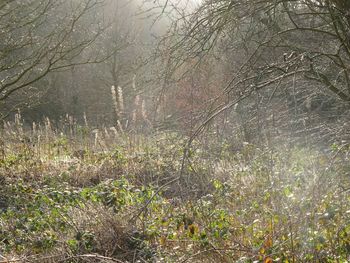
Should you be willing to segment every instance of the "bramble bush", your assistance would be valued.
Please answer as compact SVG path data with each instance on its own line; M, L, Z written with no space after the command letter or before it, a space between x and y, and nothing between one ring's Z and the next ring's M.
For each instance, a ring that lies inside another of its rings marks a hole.
M232 151L222 143L222 150L215 142L208 139L203 143L199 140L195 141L190 151L190 159L183 160L185 140L174 133L144 136L120 134L101 134L97 143L95 138L89 138L89 128L85 127L86 132L77 139L74 134L63 134L48 127L28 133L15 126L19 123L6 125L2 138L8 138L1 144L0 175L0 254L7 259L38 260L49 257L61 262L102 262L109 259L119 260L123 262L329 262L349 262L350 248L349 145L333 145L327 153L308 148L288 147L263 148L245 143L240 151ZM27 135L29 140L22 140Z

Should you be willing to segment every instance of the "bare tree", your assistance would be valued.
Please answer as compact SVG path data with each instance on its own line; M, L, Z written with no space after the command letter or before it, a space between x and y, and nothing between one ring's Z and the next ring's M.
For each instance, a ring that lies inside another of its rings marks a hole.
M332 107L343 107L348 108L350 100L350 19L350 3L345 0L334 1L326 0L275 1L269 0L258 1L252 0L212 0L204 2L191 16L184 16L176 22L176 30L177 43L173 45L169 56L173 61L172 66L178 70L183 71L184 66L189 65L193 68L194 61L200 64L206 56L221 56L223 63L228 63L231 76L221 90L221 95L217 98L223 102L212 108L210 112L194 134L198 134L204 126L221 113L233 107L243 100L247 100L253 96L260 96L260 100L265 104L280 93L282 87L286 90L285 95L291 99L291 94L286 88L296 89L301 86L297 94L293 92L294 102L299 101L299 96L303 95L304 105L312 92L321 92L330 98L334 98ZM227 96L230 100L221 100Z
M13 94L21 90L33 88L37 82L45 77L48 73L76 65L91 63L97 63L106 59L106 54L96 54L84 57L82 56L96 41L104 31L104 29L99 22L93 19L97 8L103 4L102 0L65 1L61 0L42 0L20 1L2 1L0 7L0 36L2 40L0 46L0 102L6 100Z

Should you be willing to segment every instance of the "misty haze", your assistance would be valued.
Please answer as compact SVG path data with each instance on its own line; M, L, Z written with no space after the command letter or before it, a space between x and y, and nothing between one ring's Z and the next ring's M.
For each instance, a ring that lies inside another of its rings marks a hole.
M112 263L172 263L303 263L349 263L350 256L350 0L12 0L0 0L0 263L54 263Z

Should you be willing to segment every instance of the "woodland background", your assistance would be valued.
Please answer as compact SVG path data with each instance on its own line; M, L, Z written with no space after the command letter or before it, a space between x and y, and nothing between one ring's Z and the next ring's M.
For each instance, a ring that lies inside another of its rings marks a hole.
M349 143L350 135L350 3L345 0L212 0L204 1L54 0L0 1L0 167L0 262L293 262L348 262L350 251Z

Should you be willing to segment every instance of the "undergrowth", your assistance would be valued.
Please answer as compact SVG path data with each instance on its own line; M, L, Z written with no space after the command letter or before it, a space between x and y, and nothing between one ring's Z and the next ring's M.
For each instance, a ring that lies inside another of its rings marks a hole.
M280 146L269 149L243 142L239 151L232 151L229 142L219 144L206 138L204 142L196 140L190 152L190 158L182 162L185 140L174 133L161 133L145 136L119 133L112 129L103 128L93 130L67 122L55 129L48 119L42 126L35 125L30 129L25 127L18 116L15 123L6 123L1 133L0 158L0 262L79 262L298 262L348 262L350 251L350 212L349 147L333 145L325 152L304 148Z

